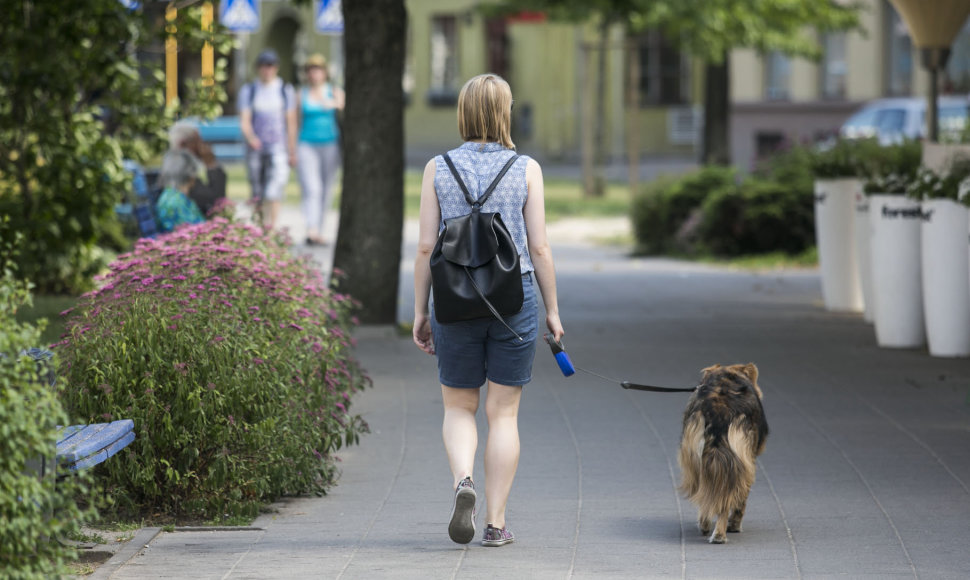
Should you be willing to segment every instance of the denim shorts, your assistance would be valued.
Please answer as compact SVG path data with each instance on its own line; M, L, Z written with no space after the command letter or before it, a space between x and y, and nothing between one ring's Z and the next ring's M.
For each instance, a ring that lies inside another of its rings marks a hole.
M441 385L457 388L479 388L488 380L494 383L510 386L522 386L531 381L538 328L536 295L531 274L522 276L524 298L522 310L516 314L505 317L505 321L524 339L520 341L499 321L492 317L452 323L438 323L435 318L432 304L431 323Z

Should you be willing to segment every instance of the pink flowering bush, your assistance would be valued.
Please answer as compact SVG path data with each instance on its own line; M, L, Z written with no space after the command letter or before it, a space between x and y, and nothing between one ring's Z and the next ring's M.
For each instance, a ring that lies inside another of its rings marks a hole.
M367 427L360 417L349 413L352 396L369 382L350 353L353 300L326 287L322 275L304 260L292 257L288 242L254 227L216 218L208 223L185 227L155 240L140 240L133 252L120 256L101 279L99 289L84 295L69 317L67 335L55 348L61 361L62 397L72 414L92 422L129 418L135 421L136 440L116 458L103 464L110 482L122 488L131 509L209 519L226 514L254 515L260 505L285 494L321 493L335 481L334 452L343 445L354 443Z

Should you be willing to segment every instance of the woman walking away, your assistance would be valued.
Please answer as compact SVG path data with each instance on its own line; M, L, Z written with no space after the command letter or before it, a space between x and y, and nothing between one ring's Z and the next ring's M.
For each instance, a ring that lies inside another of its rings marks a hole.
M504 323L495 317L440 324L428 302L431 289L430 257L445 220L469 214L473 211L442 155L426 164L421 191L419 244L415 265L415 315L412 339L423 352L436 355L444 406L443 437L455 488L449 534L456 543L469 543L475 535L475 507L477 500L473 471L478 441L475 416L480 402L480 388L487 382L485 403L488 431L484 460L485 470L486 527L481 544L500 547L515 540L506 523L506 507L519 459L518 410L524 384L530 382L538 332L536 295L533 284L533 272L545 305L547 327L557 341L565 334L559 317L553 259L546 236L543 179L539 164L525 155L516 159L482 206L480 211L499 213L518 250L524 299L521 312L504 317ZM458 130L465 144L448 153L472 198L479 199L509 160L516 155L510 136L512 96L508 83L496 74L484 74L468 80L458 97Z
M307 222L306 245L324 245L328 242L323 236L326 214L331 204L336 174L340 162L338 142L339 134L335 112L344 108L345 95L343 91L329 83L326 60L322 55L314 54L306 60L306 73L309 86L302 90L299 100L302 123L299 135L298 154L298 169L303 199L303 212Z

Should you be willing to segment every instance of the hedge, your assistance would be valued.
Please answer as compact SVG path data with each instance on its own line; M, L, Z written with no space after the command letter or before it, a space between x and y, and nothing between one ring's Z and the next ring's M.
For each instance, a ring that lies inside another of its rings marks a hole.
M4 244L0 249L0 577L11 579L42 579L62 576L69 572L64 565L77 557L74 548L63 545L56 540L78 529L81 522L95 517L92 509L80 509L74 500L75 494L81 494L86 488L84 477L67 478L56 486L53 477L42 478L27 466L42 457L53 458L56 451L57 426L68 424L68 418L49 383L38 372L37 363L22 353L39 344L40 332L34 325L16 322L16 310L30 303L29 285L14 278L9 244Z
M367 425L349 410L353 395L369 382L351 353L354 300L325 285L322 274L305 260L293 258L287 241L254 227L219 218L207 223L185 227L158 239L139 241L134 251L113 262L99 289L83 296L68 320L68 335L57 347L66 381L63 396L71 411L88 420L134 419L137 440L104 467L108 485L118 488L131 511L197 519L256 515L260 506L284 494L323 493L337 479L334 451L356 441Z

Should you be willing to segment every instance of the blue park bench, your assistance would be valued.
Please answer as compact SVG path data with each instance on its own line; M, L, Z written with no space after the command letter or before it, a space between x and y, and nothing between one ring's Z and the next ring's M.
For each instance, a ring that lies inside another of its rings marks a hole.
M213 153L219 161L227 162L244 160L245 155L245 144L238 116L225 116L207 121L200 121L197 126L201 138L212 147Z
M106 460L135 440L134 424L131 419L102 423L62 427L58 433L56 453L57 464L63 469L76 471L96 465Z
M120 451L135 439L134 424L129 418L105 423L71 425L60 428L57 435L56 452L56 465L50 466L47 461L41 461L38 472L42 477L49 468L61 471L62 476L99 464ZM38 364L38 377L53 386L56 376L50 364L53 354L50 350L33 348L25 352Z

